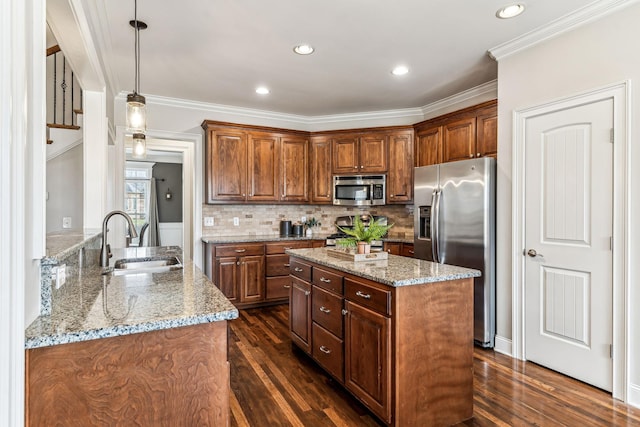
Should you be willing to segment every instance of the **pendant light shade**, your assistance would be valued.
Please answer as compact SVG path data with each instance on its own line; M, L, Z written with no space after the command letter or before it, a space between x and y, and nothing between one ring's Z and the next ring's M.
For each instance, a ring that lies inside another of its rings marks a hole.
M136 93L127 94L126 119L126 125L127 131L134 133L142 133L146 132L146 108L145 97Z
M145 159L147 154L146 145L146 136L142 133L134 133L133 136L133 150L132 157L135 159Z

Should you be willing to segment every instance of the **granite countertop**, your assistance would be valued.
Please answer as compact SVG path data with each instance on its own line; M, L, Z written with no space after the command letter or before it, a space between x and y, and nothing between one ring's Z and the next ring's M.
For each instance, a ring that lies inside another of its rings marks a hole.
M239 243L262 242L294 241L315 240L325 240L330 235L326 234L317 234L313 233L312 237L300 236L281 236L278 234L256 235L217 236L204 236L200 239L205 243L221 244L228 243Z
M46 234L46 255L44 259L45 262L54 262L59 259L65 258L66 256L91 242L100 240L102 235L102 230L98 229L86 229L82 230L63 230Z
M286 250L287 254L321 265L394 287L448 281L481 276L481 272L477 270L443 264L412 258L388 254L388 260L353 262L334 257L327 253L327 248L316 248L314 249L292 249Z
M114 249L110 265L114 264L117 259L149 257L159 255L175 255L183 261L183 269L159 273L143 273L118 276L102 275L102 267L90 266L79 269L78 274L68 278L59 290L54 290L51 315L41 315L26 329L25 348L29 349L171 328L238 318L238 311L221 292L192 262L182 260L182 251L177 247L144 248Z

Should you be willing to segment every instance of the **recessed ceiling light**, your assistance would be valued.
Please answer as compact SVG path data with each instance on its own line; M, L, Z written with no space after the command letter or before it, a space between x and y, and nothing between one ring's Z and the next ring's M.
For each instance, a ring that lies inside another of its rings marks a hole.
M526 6L522 3L514 3L516 4L511 4L503 7L496 12L496 16L499 18L504 19L512 18L517 16L524 12Z
M256 89L256 93L263 95L269 94L269 89L265 87L259 87L257 88Z
M405 66L397 66L392 70L392 74L396 75L398 76L407 74L409 71L407 67Z
M295 46L293 50L294 50L295 53L302 55L308 55L314 52L314 48L312 46L305 44L300 44L302 45Z

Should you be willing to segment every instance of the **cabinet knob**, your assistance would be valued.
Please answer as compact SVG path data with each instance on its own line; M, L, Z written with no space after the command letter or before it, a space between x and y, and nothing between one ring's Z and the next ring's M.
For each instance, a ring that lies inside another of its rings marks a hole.
M297 272L302 272L303 270L302 268L294 267L294 271Z
M284 267L288 267L286 268L290 267L290 264L289 263L285 263L284 265L283 263Z
M238 267L240 265L240 261L237 261L236 265L237 263Z
M243 192L242 197L245 197L245 193L244 194Z
M395 196L392 194L391 193L390 198L393 198Z
M472 153L468 156L471 158L475 157L474 156Z
M309 296L310 295L310 291L306 291L304 292L305 296Z
M282 198L286 197L285 194L282 194L281 198L282 196Z
M355 169L359 169L358 168L357 164L356 166L354 166Z
M478 157L481 157L481 153L477 153L476 156L476 157L480 158Z
M345 315L349 312L345 309L342 309L341 311L342 315Z

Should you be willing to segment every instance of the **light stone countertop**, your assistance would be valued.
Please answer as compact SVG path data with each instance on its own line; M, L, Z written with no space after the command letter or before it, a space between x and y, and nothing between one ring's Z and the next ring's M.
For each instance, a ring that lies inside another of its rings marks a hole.
M394 287L448 281L481 276L481 272L477 270L443 264L412 258L393 255L389 254L387 260L373 261L348 261L329 255L326 248L316 248L314 249L292 249L286 250L287 254L321 265Z
M120 258L139 258L160 255L176 255L183 263L183 269L160 273L143 273L118 276L102 275L103 267L91 266L80 268L77 274L69 277L59 290L54 290L51 315L40 315L25 331L25 348L28 349L131 334L238 318L238 311L212 282L190 261L182 261L182 251L177 247L144 248L113 249L114 256L110 261L111 266Z

